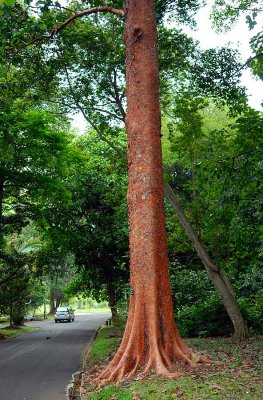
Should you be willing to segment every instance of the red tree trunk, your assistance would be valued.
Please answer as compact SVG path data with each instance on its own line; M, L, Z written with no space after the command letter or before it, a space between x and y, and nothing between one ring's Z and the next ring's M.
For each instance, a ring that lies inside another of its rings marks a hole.
M157 374L170 375L168 368L172 367L174 361L181 360L191 363L190 357L192 350L186 346L180 337L173 318L173 309L168 268L164 204L163 178L160 133L161 127L161 121L159 101L159 80L157 54L157 37L154 7L154 0L127 0L125 12L125 29L127 85L127 106L126 127L128 138L128 172L129 178L128 195L131 285L132 291L128 319L122 342L113 360L99 378L110 381L122 379L126 373L131 377L136 371L139 365L145 365L145 372L154 369Z

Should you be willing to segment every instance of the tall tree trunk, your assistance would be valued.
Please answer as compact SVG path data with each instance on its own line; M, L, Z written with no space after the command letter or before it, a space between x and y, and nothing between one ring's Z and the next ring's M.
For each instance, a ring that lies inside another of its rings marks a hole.
M115 295L114 286L113 288L112 278L108 275L106 276L107 294L108 292L109 305L111 310L112 316L112 320L113 324L116 324L118 322L119 318L116 302Z
M3 241L3 206L4 188L4 183L2 182L0 182L0 249Z
M50 291L50 308L49 315L54 315L56 310L55 301L55 296L53 288L51 288Z
M221 298L224 305L234 327L234 332L233 339L238 341L247 338L249 333L237 302L235 296L231 283L225 273L218 267L213 264L209 255L206 251L201 240L193 229L194 228L188 229L189 223L178 202L177 202L175 194L169 184L166 184L165 189L165 195L176 213L181 224L187 235L193 243L196 249L199 257L208 273L209 276ZM126 154L125 154L105 137L103 133L95 126L93 126L101 140L108 144L122 159L126 161ZM78 102L75 103L87 121L90 124L91 122ZM125 119L125 112L122 106L121 114ZM216 267L218 276L215 276L215 272L212 266ZM120 108L120 106L116 98L116 103ZM72 94L74 94L71 87ZM197 248L201 250L197 250Z
M133 293L131 297L128 318L122 342L114 358L105 371L101 373L100 378L110 381L122 379L126 373L130 377L134 375L139 365L144 365L144 372L154 369L159 375L170 375L168 368L172 366L175 360L182 360L191 365L191 351L181 338L176 327L173 316L173 309L169 278L164 205L163 178L160 133L159 81L157 55L157 37L154 7L154 0L127 0L125 11L126 75L127 81L127 108L126 127L128 139L128 198L131 286Z
M10 326L12 326L13 318L13 301L11 297L10 304L10 317L9 315Z
M165 194L176 213L181 224L188 237L192 242L207 272L210 279L213 283L220 296L234 328L233 340L242 340L248 336L248 329L242 315L233 290L231 283L223 270L213 263L208 253L201 242L198 236L187 219L172 189L167 182L165 185Z
M55 302L55 308L58 308L60 306L62 298L62 295L56 295Z

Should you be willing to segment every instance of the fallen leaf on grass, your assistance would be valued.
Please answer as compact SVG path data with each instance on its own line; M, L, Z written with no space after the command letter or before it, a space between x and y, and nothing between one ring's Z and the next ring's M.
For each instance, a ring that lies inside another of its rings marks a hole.
M136 391L133 391L132 394L133 395L132 400L141 400L140 395L140 393Z
M173 389L171 393L173 397L173 398L177 398L181 396L183 393L178 386L176 389L175 387L174 391Z
M211 389L224 390L224 387L220 386L216 384L212 384L214 385L210 385L209 388Z
M190 355L190 359L195 363L198 363L200 360L200 358L197 354L193 353Z

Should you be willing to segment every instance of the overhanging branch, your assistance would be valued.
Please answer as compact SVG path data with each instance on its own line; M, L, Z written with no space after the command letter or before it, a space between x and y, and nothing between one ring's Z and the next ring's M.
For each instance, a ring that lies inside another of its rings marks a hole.
M121 9L116 9L110 6L99 6L93 8L84 10L80 12L77 12L62 23L56 27L52 28L50 32L47 34L40 36L42 37L37 37L28 43L23 42L26 46L31 45L43 39L50 39L54 37L54 35L55 35L69 25L76 19L80 18L87 15L103 12L108 12L123 17L125 12Z
M76 19L90 14L102 12L107 12L115 14L123 17L124 15L124 11L120 9L116 9L112 7L108 6L99 6L94 8L81 11L81 12L75 14L69 18L57 27L52 29L51 34L53 31L53 35L57 33L63 29Z
M248 59L241 67L238 71L239 72L250 65L252 61L256 60L257 59L263 58L263 53L259 53L254 56L248 58Z

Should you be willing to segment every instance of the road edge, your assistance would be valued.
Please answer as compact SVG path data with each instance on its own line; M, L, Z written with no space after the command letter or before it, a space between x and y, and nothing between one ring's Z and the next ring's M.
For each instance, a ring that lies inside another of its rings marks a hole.
M92 347L93 343L95 340L98 333L101 328L101 326L99 326L94 333L94 334L84 348L81 354L81 370L74 373L70 382L67 386L66 389L66 400L81 399L81 395L82 377L87 368L87 359ZM76 388L80 385L80 389L79 394L76 394Z

